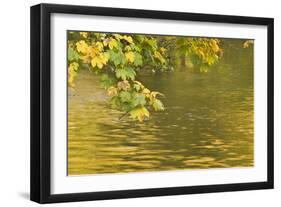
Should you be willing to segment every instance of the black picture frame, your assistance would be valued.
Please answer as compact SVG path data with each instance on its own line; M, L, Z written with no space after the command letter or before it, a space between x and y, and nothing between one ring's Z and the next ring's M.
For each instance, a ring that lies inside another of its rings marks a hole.
M274 185L274 167L273 126L274 115L273 96L274 91L273 87L274 47L274 19L268 18L205 14L186 13L160 11L97 7L47 4L40 4L31 7L31 55L30 59L31 65L31 149L30 200L40 203L46 203L114 199L153 196L160 196L186 194L204 193L247 190L264 189L272 189ZM51 30L50 23L50 17L52 13L78 14L120 17L149 18L154 19L176 20L214 23L226 23L256 25L262 25L267 26L267 46L267 56L268 60L267 65L267 70L268 80L267 91L268 95L267 100L267 151L267 181L263 182L255 182L232 184L226 184L195 186L159 188L97 192L93 192L69 194L51 194L50 172L51 168L50 150L51 148L50 137L51 123L50 104L51 100L50 81L51 77L50 70L50 51L50 34Z

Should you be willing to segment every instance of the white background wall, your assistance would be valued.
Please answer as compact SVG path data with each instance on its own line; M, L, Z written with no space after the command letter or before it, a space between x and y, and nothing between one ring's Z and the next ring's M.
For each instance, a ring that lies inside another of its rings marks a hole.
M1 2L0 20L1 24L0 41L0 134L1 141L0 148L0 206L36 206L37 204L28 200L29 196L29 94L29 6L39 3L60 3L102 6L176 11L205 13L211 13L237 15L275 17L275 136L275 190L267 190L205 194L161 197L129 199L106 201L54 204L53 206L106 206L111 207L152 206L225 206L229 207L236 206L266 206L264 205L277 206L281 201L281 182L280 178L281 164L281 151L280 147L281 142L279 138L281 134L281 114L280 110L281 100L280 94L281 84L280 74L281 60L277 58L281 56L280 52L281 28L281 16L279 0L256 1L234 0L230 1L222 0L199 0L187 1L175 0L171 1L157 0L140 0L136 1L130 0L100 0L92 1L88 0L52 1L39 1L35 0L29 1L23 1L7 0Z

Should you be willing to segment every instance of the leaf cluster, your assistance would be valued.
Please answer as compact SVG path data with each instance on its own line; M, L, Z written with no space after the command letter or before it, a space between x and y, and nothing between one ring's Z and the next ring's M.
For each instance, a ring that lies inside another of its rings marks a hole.
M141 82L137 81L139 73L149 71L153 73L167 71L171 70L172 66L171 57L175 50L180 50L184 54L189 56L194 64L200 65L201 72L206 72L210 66L214 64L218 61L221 50L219 46L219 40L214 38L193 38L166 36L140 35L119 34L109 33L84 32L70 31L68 34L68 86L74 87L74 81L80 68L88 68L101 76L101 85L107 92L111 99L110 103L113 108L120 110L127 114L132 118L141 122L149 118L151 111L161 111L165 109L159 97L164 96L160 92L152 91L146 87Z
M136 80L137 75L144 67L144 65L151 65L152 69L160 65L165 65L166 61L163 55L163 49L158 48L157 41L154 37L147 35L133 35L104 33L84 32L69 32L68 41L68 72L69 74L68 83L70 87L74 86L74 80L77 74L78 68L82 67L85 65L95 72L101 75L101 86L107 90L107 94L111 97L111 106L128 114L135 120L142 121L150 116L149 110L159 111L164 110L164 106L160 100L155 97L161 93L157 92L152 92L140 82Z

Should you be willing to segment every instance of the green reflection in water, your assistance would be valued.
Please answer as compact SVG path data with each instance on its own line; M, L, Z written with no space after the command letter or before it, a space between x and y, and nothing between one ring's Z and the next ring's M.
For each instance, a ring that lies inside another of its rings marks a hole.
M245 167L253 166L253 77L253 48L242 49L240 40L228 40L224 48L224 55L220 62L207 73L193 73L185 68L181 68L172 73L141 77L142 81L150 88L164 93L166 97L163 101L166 108L164 112L152 113L149 121L139 123L126 118L119 119L123 114L109 108L108 99L103 89L100 88L98 78L94 75L87 71L81 71L76 82L75 90L69 91L68 104L68 175L131 172L190 169Z

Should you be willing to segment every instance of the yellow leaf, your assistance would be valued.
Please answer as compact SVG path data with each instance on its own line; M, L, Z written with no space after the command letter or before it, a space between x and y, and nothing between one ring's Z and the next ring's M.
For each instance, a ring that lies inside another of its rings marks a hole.
M106 55L105 53L101 53L100 56L101 62L105 65L108 61L109 58L106 52Z
M254 44L254 41L252 40L246 40L243 44L243 48L247 48L252 44Z
M109 96L113 96L117 95L118 91L117 88L116 88L112 86L108 88L107 91L107 92Z
M127 51L131 51L133 49L128 45L126 46L125 46L124 50Z
M150 90L146 88L145 87L142 91L143 94L148 98L150 98Z
M75 86L73 82L74 82L75 77L77 76L77 72L79 67L79 64L75 62L71 63L68 67L68 86L73 87Z
M201 59L205 59L205 55L203 51L199 49L198 52L199 56L200 54Z
M113 34L116 39L119 40L124 38L119 34Z
M158 95L163 96L165 95L161 93L156 91L152 91L151 94L150 94L152 98L154 98Z
M82 62L86 64L89 64L91 61L91 57L88 55L84 55L86 56L80 56L80 59L82 59Z
M142 92L142 93L147 94L151 93L150 92L150 90L146 88L144 88Z
M125 55L127 61L133 63L135 58L135 56L134 52L129 51L131 52L126 52Z
M136 119L140 121L141 123L145 118L149 118L150 114L148 110L143 106L138 106L140 107L137 107L134 109L130 111L130 114L133 119Z
M110 49L117 48L118 44L118 43L115 39L111 38L108 43L108 46Z
M88 37L88 33L86 32L79 32L79 33L82 37L87 38Z
M96 46L99 51L103 51L103 44L100 42L96 42Z
M133 43L133 40L131 36L128 36L124 35L123 38L124 39L129 43Z
M83 40L80 40L80 41L76 43L76 45L77 51L82 53L83 54L87 54L89 52L90 48L87 43Z
M123 90L126 91L130 89L130 83L126 80L118 82L117 86L119 90Z
M158 59L162 64L165 63L165 60L161 54L157 51L154 52L154 57Z
M105 66L108 60L108 56L103 53L98 54L100 55L94 57L91 61L91 64L93 68L98 67L99 69L103 68L104 64Z
M88 55L92 57L98 56L100 53L99 49L95 46L91 46L93 47L90 47L90 51Z
M213 48L214 52L216 52L216 53L220 51L220 49L218 45L216 44L212 46L214 47Z
M97 62L97 66L100 70L103 66L104 65L100 62Z
M104 48L105 47L108 45L108 41L110 40L106 39L103 41Z
M96 67L98 62L99 62L99 58L97 56L95 57L91 60L91 64L94 69Z
M162 47L160 49L161 53L164 53L168 50L166 48Z

